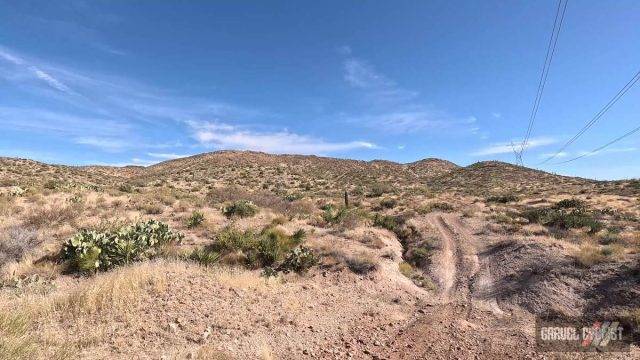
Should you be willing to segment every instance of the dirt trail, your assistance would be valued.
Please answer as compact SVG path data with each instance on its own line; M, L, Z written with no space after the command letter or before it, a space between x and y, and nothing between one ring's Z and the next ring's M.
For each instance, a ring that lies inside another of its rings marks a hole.
M533 339L526 324L531 324L532 318L523 318L524 314L512 314L511 318L500 311L495 302L475 297L478 288L484 289L492 284L490 276L478 255L479 240L457 214L432 213L422 220L438 233L440 244L439 250L434 255L432 271L440 291L440 301L424 306L411 324L399 332L383 357L394 359L451 358L476 358L480 357L513 358L534 358Z

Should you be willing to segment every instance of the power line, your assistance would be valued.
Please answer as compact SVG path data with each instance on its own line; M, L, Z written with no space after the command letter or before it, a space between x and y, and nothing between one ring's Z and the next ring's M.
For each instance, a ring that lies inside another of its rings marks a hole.
M536 165L540 165L548 162L556 157L570 145L574 142L588 130L592 126L627 92L640 80L640 71L638 71L612 99L575 135L568 141L558 150L552 155L547 158L543 161Z
M574 158L564 161L553 164L556 165L563 164L567 163L580 159L584 157L592 155L619 141L627 137L632 135L637 132L640 131L640 126L639 126L626 133L595 149L589 152L583 154Z
M527 146L533 127L534 122L541 102L542 96L546 83L551 63L554 56L559 35L563 22L568 2L568 0L565 1L563 6L563 0L559 0L554 21L552 32L549 41L544 63L532 109L526 133L520 148L520 154L516 156L517 161L522 165L522 155Z

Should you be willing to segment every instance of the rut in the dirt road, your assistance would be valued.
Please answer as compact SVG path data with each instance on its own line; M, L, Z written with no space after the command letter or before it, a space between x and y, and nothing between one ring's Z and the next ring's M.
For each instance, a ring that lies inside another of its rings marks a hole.
M458 219L446 214L435 214L427 218L432 227L438 231L441 242L441 248L439 256L434 262L434 272L440 285L442 295L444 299L450 301L454 297L469 301L471 284L474 277L478 270L479 265L474 243L471 236Z
M399 359L451 358L452 353L459 358L526 358L532 346L531 342L522 331L519 319L503 317L483 304L485 300L477 299L474 292L477 281L487 282L488 273L483 270L477 254L477 247L481 245L467 224L463 224L458 214L431 213L423 219L437 234L440 240L439 250L434 253L431 272L439 286L441 302L427 304L410 324L400 331L386 349L381 354L381 358ZM521 352L523 356L513 356ZM411 349L409 354L405 349Z

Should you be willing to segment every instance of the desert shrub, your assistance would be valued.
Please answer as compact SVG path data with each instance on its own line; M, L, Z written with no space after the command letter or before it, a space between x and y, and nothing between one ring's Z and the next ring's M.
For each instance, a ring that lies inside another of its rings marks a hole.
M157 203L149 201L144 201L135 205L137 210L149 215L157 215L162 213L164 209L163 210L163 206Z
M193 211L191 215L189 217L186 222L187 227L190 228L194 228L200 225L204 220L204 214L201 212L197 211Z
M26 228L19 226L12 226L2 230L0 237L0 267L11 261L20 261L26 253L38 246L43 241L39 238L37 230L30 228Z
M392 198L385 198L380 201L380 207L384 209L388 209L393 208L397 205L397 200L396 200Z
M360 275L364 275L369 273L377 269L377 263L373 257L365 253L361 253L354 256L350 256L346 257L346 263L349 269L353 272Z
M270 224L272 226L282 225L286 223L289 220L285 217L281 216L276 216L278 217L273 218Z
M618 234L607 231L599 237L598 242L603 245L608 245L621 242L621 238Z
M303 273L318 263L318 259L314 253L308 248L303 246L301 246L293 249L289 252L283 262L279 267L278 270L286 273L291 271L299 273Z
M222 252L231 252L249 249L256 247L257 242L255 233L251 230L241 231L232 226L227 226L216 234L215 241L212 246L216 250Z
M74 222L83 210L83 203L75 203L63 205L55 203L47 207L39 207L27 213L24 219L24 226L31 227L40 228L47 225L49 227Z
M342 207L336 208L332 205L328 204L323 207L322 220L327 224L337 226L344 229L350 229L354 228L366 217L366 213L362 210L354 207L352 208Z
M132 185L128 183L123 183L119 185L118 190L125 193L132 193L134 189Z
M205 199L209 204L214 205L227 202L233 202L243 200L249 201L259 207L271 209L288 217L299 215L310 214L313 210L313 205L309 202L302 200L289 201L268 191L258 191L250 192L239 187L227 187L223 188L214 188L206 195Z
M423 264L429 261L431 254L431 250L430 248L425 246L420 246L422 247L417 247L412 249L411 252L411 262L415 264Z
M162 246L181 242L183 235L170 230L167 224L154 220L150 220L121 228L116 231L106 232L100 232L93 230L83 229L64 243L61 255L62 259L68 261L73 269L83 272L94 272L100 270L107 270L114 267L149 258L154 257Z
M409 263L404 261L398 264L400 273L404 275L405 277L410 278L413 274L414 270L412 265Z
M568 211L563 209L545 208L536 208L526 210L520 215L532 223L538 223L546 226L553 227L565 230L567 229L589 227L589 233L593 234L603 229L604 225L593 216L592 214L581 208L575 209Z
M436 211L450 212L454 210L454 207L450 204L446 202L432 202L422 206L417 209L417 212L421 214L426 214L431 212Z
M252 202L245 200L240 200L232 203L226 206L222 209L222 213L227 217L240 217L242 218L255 216L258 212L258 208Z
M385 194L391 193L393 192L393 188L391 185L383 183L376 183L372 185L371 184L370 190L368 196L371 197L379 197Z
M602 255L608 258L617 257L621 256L624 252L624 249L622 245L618 244L613 244L609 245L606 245L601 247L600 251Z
M575 208L583 208L585 207L585 203L581 200L574 198L570 198L572 199L564 199L558 202L554 205L554 208L560 209Z
M43 184L43 186L44 188L50 190L55 190L58 186L58 182L52 179L48 180Z
M579 266L586 267L590 267L601 262L605 261L605 256L597 247L587 243L581 245L579 250L574 256L576 262Z
M491 196L486 199L487 202L501 203L505 203L514 202L518 201L518 197L516 195L510 194L504 194L506 195L501 195Z
M373 219L373 224L374 226L383 228L392 231L396 232L395 231L399 224L398 219L394 216L375 214L374 218Z
M68 198L67 197L67 201L72 204L77 204L82 203L85 201L83 196L80 194L75 194ZM104 198L102 198L103 200L104 202Z
M218 263L221 257L220 253L204 248L194 249L191 253L189 253L187 258L192 261L194 261L204 266L210 266Z
M243 232L229 225L222 230L216 235L216 240L210 247L212 251L216 251L226 258L230 256L239 259L247 266L252 268L263 267L270 267L277 270L290 258L282 271L304 271L300 268L296 270L297 266L305 267L312 262L308 250L299 250L306 236L306 232L301 229L289 235L280 228L268 226L259 233L249 229Z
M266 228L261 234L256 248L257 252L255 257L260 265L261 266L271 266L275 263L283 259L286 253L292 250L303 242L306 235L303 230L299 230L290 236L280 229L276 228Z
M298 193L289 193L284 196L284 200L291 202L302 199L304 197L302 194Z
M27 192L28 191L18 186L12 186L9 191L9 195L13 197L19 197L24 196Z
M416 285L423 288L431 290L435 289L436 287L432 280L428 277L422 274L413 267L410 263L406 262L401 262L399 265L399 269L400 273L411 280Z

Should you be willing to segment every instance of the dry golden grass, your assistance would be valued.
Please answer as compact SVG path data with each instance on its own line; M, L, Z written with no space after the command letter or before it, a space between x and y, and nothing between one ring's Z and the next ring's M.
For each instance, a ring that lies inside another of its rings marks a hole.
M66 291L60 290L45 294L26 294L13 298L1 297L0 309L0 359L31 359L44 358L63 359L100 339L104 332L105 323L98 319L107 317L112 318L125 316L134 309L141 294L145 292L158 292L164 290L166 283L166 266L181 266L158 262L148 262L102 274L94 278L84 279L77 285Z
M577 263L581 266L586 267L590 267L594 265L602 262L605 260L605 256L601 253L597 246L587 243L583 243L578 250L574 256Z
M220 283L231 288L245 290L250 289L262 292L266 292L272 287L278 285L281 279L272 277L268 278L260 277L257 273L239 268L223 267L211 269L212 276Z

